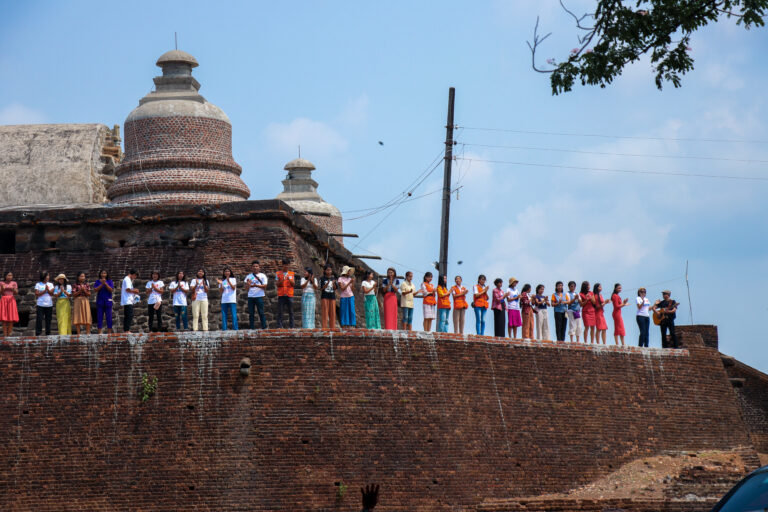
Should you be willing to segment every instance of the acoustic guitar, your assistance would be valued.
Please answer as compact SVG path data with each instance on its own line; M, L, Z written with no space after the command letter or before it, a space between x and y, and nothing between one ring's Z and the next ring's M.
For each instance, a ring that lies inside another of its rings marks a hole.
M659 326L664 318L665 318L667 313L657 310L653 312L653 319L654 325L655 325ZM675 308L679 306L679 302L674 302L672 306L670 306Z

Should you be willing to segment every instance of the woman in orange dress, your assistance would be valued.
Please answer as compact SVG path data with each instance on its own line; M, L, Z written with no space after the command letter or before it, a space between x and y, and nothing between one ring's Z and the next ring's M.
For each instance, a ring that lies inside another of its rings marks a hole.
M589 335L589 343L594 343L595 341L596 318L595 307L593 300L593 295L589 288L589 281L583 281L578 298L582 306L582 310L581 314L585 331L584 335L585 343L587 340L587 335Z
M626 334L622 314L622 308L628 304L628 299L621 300L620 294L622 290L621 284L616 283L611 298L611 302L613 306L613 310L612 314L614 325L614 336L615 344L618 345L620 339L621 345L625 345L624 340Z
M13 274L10 272L5 272L4 279L0 284L0 321L3 325L4 337L11 336L14 323L19 321L18 311L15 296L18 295L18 285L13 279Z
M604 307L610 300L604 300L602 294L602 287L600 283L594 283L591 302L594 303L597 335L597 339L596 343L600 343L602 339L602 344L606 344L607 324L604 313Z
M522 289L520 295L520 303L522 322L522 333L521 335L523 339L534 339L534 316L531 295L531 284L525 284Z

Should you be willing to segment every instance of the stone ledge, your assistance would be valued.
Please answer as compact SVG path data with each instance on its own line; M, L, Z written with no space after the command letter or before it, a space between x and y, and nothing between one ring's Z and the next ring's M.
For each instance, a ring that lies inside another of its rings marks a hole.
M500 338L467 334L440 333L416 331L395 331L362 329L338 330L306 329L243 329L236 331L194 331L155 333L124 333L59 336L60 335L14 337L0 341L0 345L5 344L21 345L25 344L42 345L46 344L79 343L89 345L97 343L106 344L114 342L145 343L170 341L215 342L230 340L257 339L269 340L290 338L295 339L314 339L327 338L335 342L339 340L380 339L389 343L393 341L431 341L443 343L459 342L477 344L500 345L523 348L544 348L562 350L574 350L615 353L640 354L657 357L685 357L691 355L687 349L644 348L631 346L601 345L567 342Z

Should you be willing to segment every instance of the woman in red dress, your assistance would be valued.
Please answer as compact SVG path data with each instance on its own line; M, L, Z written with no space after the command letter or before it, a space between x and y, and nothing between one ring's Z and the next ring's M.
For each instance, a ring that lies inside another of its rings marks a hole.
M15 296L18 295L18 285L13 279L13 274L10 272L6 272L4 279L0 284L0 321L3 325L4 336L7 337L12 334L13 324L19 321L18 311Z
M612 314L614 325L614 336L615 344L618 345L620 339L621 345L625 345L624 340L626 334L622 314L622 308L628 304L628 299L621 300L620 294L622 290L621 284L616 283L611 298L611 302L613 306L613 310Z
M391 330L397 330L398 295L400 283L396 276L396 272L394 268L387 268L387 277L383 279L381 288L384 293L383 310L384 308L384 329Z
M603 299L603 296L601 295L602 287L600 283L596 283L593 287L592 297L591 299L595 309L595 327L597 331L597 339L596 343L600 343L600 338L602 338L602 344L606 344L607 324L604 313L604 307L609 301Z
M578 298L582 306L582 310L581 314L585 331L584 338L587 342L587 334L589 334L589 343L595 343L595 335L596 317L594 303L592 300L592 294L589 289L589 282L587 281L582 282L582 283L580 292Z

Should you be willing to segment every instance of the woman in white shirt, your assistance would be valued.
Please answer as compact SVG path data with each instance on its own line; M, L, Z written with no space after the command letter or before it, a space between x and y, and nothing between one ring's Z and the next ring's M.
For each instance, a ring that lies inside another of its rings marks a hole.
M306 267L304 274L300 282L302 293L302 328L315 329L316 304L316 291L318 288L318 283L310 267Z
M169 289L172 295L172 301L177 331L181 330L181 324L183 323L184 330L188 330L187 297L187 293L189 290L189 286L186 281L184 271L178 271L173 281L169 284Z
M221 293L222 326L222 330L228 330L228 320L231 316L233 330L238 330L236 307L236 279L229 267L225 267L223 271L222 278L217 280Z
M636 300L637 306L636 320L640 330L639 341L639 347L649 347L649 334L650 318L649 314L650 302L646 297L646 289L642 287L638 289L638 296Z
M148 298L148 327L150 332L163 332L162 317L162 294L164 290L164 282L160 279L160 275L158 271L153 271L151 274L151 278L146 285L146 291ZM157 328L153 331L153 323L156 315L157 321Z
M192 302L191 306L192 312L192 327L193 331L198 331L199 319L202 319L202 331L208 331L208 298L207 294L209 290L209 284L205 270L201 268L197 272L195 278L190 281L190 290L192 290L191 298Z
M361 289L364 295L364 299L366 327L368 329L381 329L381 324L380 311L378 305L377 294L378 284L373 272L369 271L366 275L366 279L362 282Z
M40 281L35 285L34 290L36 301L36 323L35 332L37 337L42 334L44 324L46 336L51 334L51 328L53 305L54 284L50 282L50 274L44 271L40 275Z

